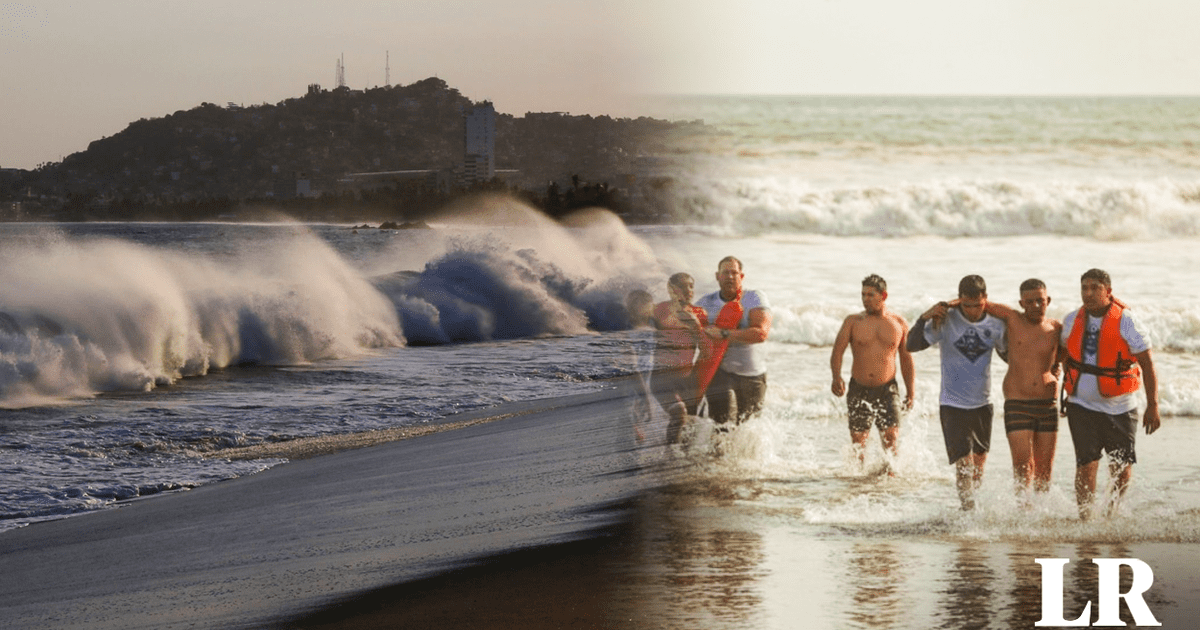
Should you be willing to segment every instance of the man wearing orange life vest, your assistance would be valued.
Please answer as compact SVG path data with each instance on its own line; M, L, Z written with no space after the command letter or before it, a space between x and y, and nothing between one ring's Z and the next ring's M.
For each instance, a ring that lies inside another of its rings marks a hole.
M1063 392L1067 399L1066 411L1076 455L1075 489L1081 519L1090 518L1094 500L1098 465L1103 452L1107 452L1114 490L1107 509L1112 512L1128 486L1136 456L1137 405L1134 395L1142 383L1147 397L1143 423L1147 435L1155 432L1161 424L1158 407L1156 374L1150 351L1150 338L1126 305L1113 297L1109 273L1091 268L1081 276L1082 308L1064 317L1060 349L1065 369Z

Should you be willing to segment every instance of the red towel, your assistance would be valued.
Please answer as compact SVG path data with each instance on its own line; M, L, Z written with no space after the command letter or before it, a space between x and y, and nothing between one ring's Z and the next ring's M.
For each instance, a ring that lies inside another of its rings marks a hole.
M696 365L699 395L701 397L705 395L707 388L720 364L730 342L726 339L710 340L711 352L703 353ZM743 315L742 296L740 291L735 298L724 305L716 318L715 325L719 328L731 330L738 329Z

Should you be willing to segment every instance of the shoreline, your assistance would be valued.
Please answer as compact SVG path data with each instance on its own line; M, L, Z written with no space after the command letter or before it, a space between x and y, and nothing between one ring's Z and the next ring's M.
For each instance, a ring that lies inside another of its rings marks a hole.
M447 431L452 431L482 424L489 423L535 412L528 411L499 414L480 418L444 422L427 425L398 427L324 436L303 437L290 440L227 448L204 453L203 457L235 460L284 459L291 461L300 461L325 455L401 441Z
M592 403L622 396L622 384L632 377L606 379L616 387L598 391L555 397L505 403L482 409L460 412L430 423L329 435L303 437L277 442L267 442L246 446L231 447L203 453L203 457L235 460L280 459L300 461L331 454L386 444L444 432L456 430L532 414L547 413L574 406Z
M622 520L624 507L641 489L639 457L625 399L617 390L503 405L431 427L419 435L402 431L371 435L365 441L401 437L396 441L317 455L333 445L292 445L308 456L255 474L72 518L39 523L5 532L0 555L0 616L9 628L78 628L263 627L382 587L428 578L512 552L590 539ZM349 448L361 439L333 440L337 448Z

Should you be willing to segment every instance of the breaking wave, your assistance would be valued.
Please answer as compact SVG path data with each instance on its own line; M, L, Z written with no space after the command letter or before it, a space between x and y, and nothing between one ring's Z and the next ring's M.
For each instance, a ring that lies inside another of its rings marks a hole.
M369 263L347 258L324 240L299 227L282 227L265 241L249 241L231 251L203 252L146 245L119 239L85 239L52 232L10 244L0 254L0 405L12 407L100 392L145 390L238 364L291 365L352 356L408 343L428 345L619 330L629 326L623 300L630 290L661 284L654 255L609 212L586 212L561 225L514 201L490 200L445 217L445 228L427 233L421 260L414 264L405 247L380 253Z
M1200 235L1200 185L1165 180L1132 182L1102 181L1088 182L934 181L860 188L815 189L799 178L783 177L716 178L699 176L675 181L668 203L670 212L677 222L713 226L734 234L805 233L839 236L902 237L924 235L951 237L985 237L1048 234L1110 240L1133 240L1166 237L1192 237Z

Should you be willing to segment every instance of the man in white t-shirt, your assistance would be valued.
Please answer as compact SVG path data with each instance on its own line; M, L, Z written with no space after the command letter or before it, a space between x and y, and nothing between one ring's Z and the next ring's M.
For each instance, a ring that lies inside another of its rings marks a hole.
M976 274L961 278L956 304L938 303L921 315L908 335L907 346L911 352L920 351L934 344L940 344L941 382L939 414L949 463L955 465L957 490L963 511L974 509L974 494L981 481L990 443L992 429L993 407L990 401L990 363L993 350L1005 355L1004 339L1006 328L1004 321L986 313L987 293L985 280Z
M709 415L721 431L743 422L761 410L766 391L766 356L763 342L767 340L771 323L770 303L761 291L743 289L744 272L741 261L731 255L719 261L716 278L721 290L701 297L695 304L706 311L708 326L703 330L714 346L710 359L697 364L699 387L707 399Z
M1158 407L1156 374L1151 355L1151 339L1136 316L1121 302L1113 297L1109 273L1099 269L1090 269L1081 276L1082 307L1064 317L1060 349L1065 369L1063 389L1067 399L1066 411L1076 455L1075 489L1081 519L1089 519L1093 507L1098 466L1103 452L1108 454L1110 471L1115 487L1108 511L1114 510L1128 485L1136 458L1137 402L1133 396L1144 382L1146 408L1142 422L1148 435L1155 432L1161 424Z

